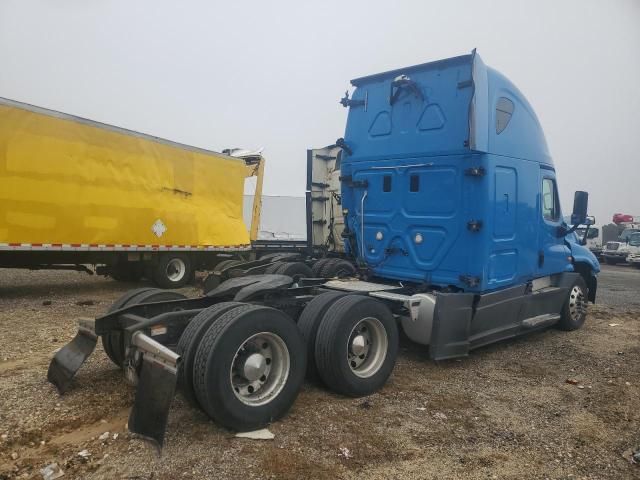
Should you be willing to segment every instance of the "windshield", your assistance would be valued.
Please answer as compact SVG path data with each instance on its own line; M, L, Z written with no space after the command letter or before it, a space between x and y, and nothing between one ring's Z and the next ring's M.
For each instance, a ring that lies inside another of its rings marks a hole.
M629 236L629 245L632 246L640 246L640 232L635 232L637 233L634 233Z
M587 235L587 239L591 239L598 238L599 234L599 229L596 227L589 227L588 233ZM575 230L577 234L580 239L584 238L585 230L586 232L586 227L579 227Z
M637 233L635 232L640 232L639 230L630 228L626 228L628 229L624 229L619 238L620 241L626 242L632 234Z

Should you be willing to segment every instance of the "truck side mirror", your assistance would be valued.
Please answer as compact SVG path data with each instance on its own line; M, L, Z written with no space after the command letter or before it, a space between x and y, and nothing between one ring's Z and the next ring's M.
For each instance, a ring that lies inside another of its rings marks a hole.
M571 222L573 225L584 224L586 221L587 216L588 200L588 192L582 191L576 191L574 197L573 212L571 216Z

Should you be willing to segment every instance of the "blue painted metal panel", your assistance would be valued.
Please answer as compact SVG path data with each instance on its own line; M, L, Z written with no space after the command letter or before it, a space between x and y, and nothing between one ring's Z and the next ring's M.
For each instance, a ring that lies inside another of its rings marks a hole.
M556 227L543 219L541 207L541 168L553 173L552 163L540 124L527 100L508 79L485 65L475 51L471 54L360 78L351 82L356 88L351 99L345 136L346 151L342 161L342 203L347 212L346 223L354 234L358 257L380 277L462 288L468 291L485 292L523 283L536 277L567 270L569 250L562 237L558 237ZM485 172L484 176L465 173L469 170Z

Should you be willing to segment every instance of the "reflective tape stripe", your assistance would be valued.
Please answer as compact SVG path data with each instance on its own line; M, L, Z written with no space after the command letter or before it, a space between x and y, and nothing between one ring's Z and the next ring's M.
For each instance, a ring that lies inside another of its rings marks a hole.
M178 246L148 245L122 245L118 244L114 245L90 244L52 244L38 243L34 244L24 243L0 243L0 250L23 251L41 251L45 250L58 251L101 251L105 250L118 251L199 251L205 250L214 251L243 251L251 249L251 245L236 245L226 246L204 245L193 246L191 245Z

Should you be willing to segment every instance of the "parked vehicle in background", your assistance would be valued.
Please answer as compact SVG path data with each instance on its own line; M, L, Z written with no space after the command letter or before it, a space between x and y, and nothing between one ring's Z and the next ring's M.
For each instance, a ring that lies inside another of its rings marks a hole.
M612 221L616 224L617 224L640 223L640 216L636 216L628 214L616 213L614 213Z
M108 275L117 280L134 281L145 275L163 288L177 288L188 282L196 269L213 267L220 260L219 255L234 252L246 252L257 235L264 161L260 153L237 149L219 153L190 146L70 115L0 98L0 267L39 269L70 269ZM242 211L245 178L257 176L251 233L245 226Z
M586 246L597 258L600 258L603 250L602 241L602 233L600 227L594 224L579 226L576 230L576 234L582 245Z
M640 225L636 224L629 224L621 233L617 241L610 241L606 243L602 252L602 256L607 264L614 265L620 263L625 262L629 253L627 246L628 241L632 235L640 231Z
M627 243L626 248L629 252L627 258L626 256L626 261L633 266L640 269L640 232L635 232L630 235Z

